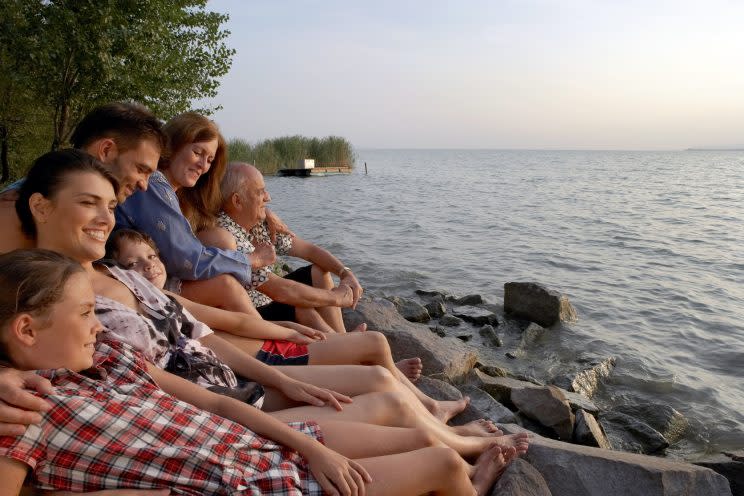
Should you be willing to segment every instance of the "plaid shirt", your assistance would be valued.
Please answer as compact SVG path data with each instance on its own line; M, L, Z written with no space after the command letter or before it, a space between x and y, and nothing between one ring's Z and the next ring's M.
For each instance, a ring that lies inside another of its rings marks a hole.
M161 390L146 372L143 357L123 343L98 343L95 358L96 367L78 374L65 369L38 371L53 382L55 393L44 397L54 405L40 424L30 426L22 437L0 436L0 455L18 460L31 467L30 481L37 489L83 491L117 488L136 488L141 489L170 488L173 494L203 495L319 495L323 492L311 475L304 460L296 453L256 434L238 424L173 398ZM296 429L322 441L317 423L290 423Z

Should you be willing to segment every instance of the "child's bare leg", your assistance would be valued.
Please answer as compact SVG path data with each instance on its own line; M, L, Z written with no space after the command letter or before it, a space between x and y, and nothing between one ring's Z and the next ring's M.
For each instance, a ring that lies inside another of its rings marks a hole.
M206 305L227 310L246 313L260 318L260 316L254 307L246 291L236 278L230 275L223 274L210 279L195 281L183 281L181 291L181 296L196 302Z
M434 446L443 446L440 442L423 431L413 428L389 427L362 423L331 420L318 420L323 436L325 444L330 448L349 458L366 458L401 453Z
M366 484L366 496L417 495L432 493L442 496L476 496L477 494L468 476L468 466L457 453L447 448L433 447L405 453L357 460L370 474L373 482Z
M396 367L393 361L388 342L384 335L377 332L368 331L363 333L349 333L342 335L336 335L330 334L325 341L313 343L308 346L309 354L309 363L314 365L327 364L347 364L380 365L386 368L408 388L428 410L443 422L445 422L466 408L470 398L464 398L457 401L437 401L427 396L408 380Z
M240 336L226 332L215 330L214 333L221 338L229 342L246 353L254 357L255 357L263 345L265 340L261 339L257 339Z
M341 307L330 306L328 307L318 307L316 309L321 318L336 332L341 333L345 333L346 329L343 322ZM334 289L335 285L330 273L326 272L313 264L311 269L312 285L317 288L328 290Z

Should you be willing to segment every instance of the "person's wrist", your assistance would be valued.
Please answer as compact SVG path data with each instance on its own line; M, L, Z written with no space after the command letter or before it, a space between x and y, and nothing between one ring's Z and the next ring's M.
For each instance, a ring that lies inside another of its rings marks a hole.
M349 267L345 266L344 266L340 272L338 274L340 279L343 279L349 275L353 274L352 273L352 271Z

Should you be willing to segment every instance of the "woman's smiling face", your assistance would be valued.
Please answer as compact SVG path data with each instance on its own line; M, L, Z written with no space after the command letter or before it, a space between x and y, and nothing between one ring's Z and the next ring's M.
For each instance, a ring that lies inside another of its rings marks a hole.
M218 146L218 139L190 143L184 146L171 158L170 165L164 172L171 186L176 190L180 188L190 188L195 186L200 177L208 171L217 152Z
M117 202L113 187L109 181L100 175L92 172L76 172L66 177L63 185L49 200L36 193L30 199L37 232L37 246L62 253L82 263L98 260L105 255L105 243L115 223L114 212Z

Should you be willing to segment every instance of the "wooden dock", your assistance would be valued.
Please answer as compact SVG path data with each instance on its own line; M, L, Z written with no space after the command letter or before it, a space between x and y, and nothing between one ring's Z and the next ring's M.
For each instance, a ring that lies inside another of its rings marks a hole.
M311 168L287 168L278 170L277 173L280 176L313 177L320 177L332 175L349 174L352 172L352 168L348 163L331 164L318 164Z

